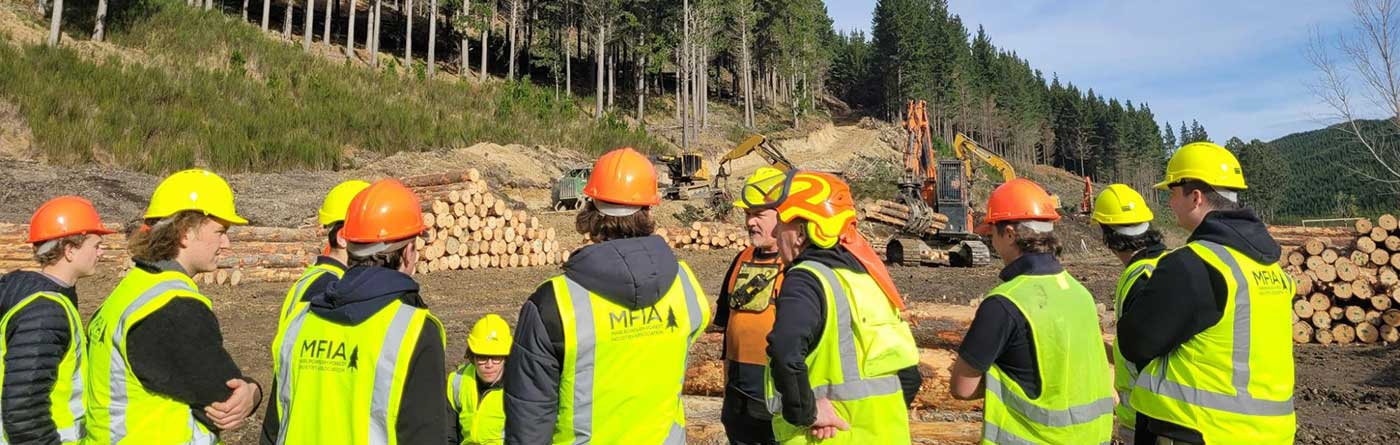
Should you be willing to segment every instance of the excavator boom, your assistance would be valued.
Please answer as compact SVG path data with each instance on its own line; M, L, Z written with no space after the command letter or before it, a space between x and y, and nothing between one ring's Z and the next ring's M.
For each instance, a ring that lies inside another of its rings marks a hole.
M971 179L973 172L969 160L969 156L974 157L998 170L1002 175L1002 182L1009 182L1017 177L1015 170L1005 159L983 148L970 138L959 132L955 137L953 146L956 156L966 164L965 174Z

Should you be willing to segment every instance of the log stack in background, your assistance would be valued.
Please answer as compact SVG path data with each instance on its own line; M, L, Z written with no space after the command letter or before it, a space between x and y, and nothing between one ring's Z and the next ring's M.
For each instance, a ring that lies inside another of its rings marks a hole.
M727 224L695 222L688 228L658 228L656 234L664 239L674 248L700 250L723 249L744 249L750 244L749 236L746 229Z
M416 269L423 273L491 268L527 267L560 264L567 260L569 253L560 248L555 229L542 227L538 219L525 211L510 208L505 201L492 193L477 169L404 178L402 182L414 190L421 198L427 232L416 241L421 257Z
M229 230L230 248L219 254L217 271L195 275L196 282L208 285L237 285L256 282L293 282L315 258L321 247L320 235L313 229L300 229L247 226L236 226ZM31 245L27 244L27 224L0 224L0 272L21 269L37 269ZM116 233L104 237L104 254L99 263L117 263L121 276L132 267L126 239L117 226L109 225Z
M1272 226L1268 230L1283 247L1282 265L1293 277L1297 285L1293 306L1294 340L1299 343L1342 344L1400 343L1400 235L1396 217L1387 214L1380 217L1374 223L1368 219L1358 219L1352 228L1331 228Z

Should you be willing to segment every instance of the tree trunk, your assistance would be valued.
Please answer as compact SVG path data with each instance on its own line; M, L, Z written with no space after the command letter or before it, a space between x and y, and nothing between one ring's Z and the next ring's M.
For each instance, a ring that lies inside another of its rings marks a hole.
M708 128L708 113L709 75L709 50L708 45L701 46L701 59L697 67L699 72L700 80L700 106L701 122L700 127L702 130Z
M459 48L459 75L464 79L469 78L469 46L468 31L465 27L461 31L461 42ZM460 14L461 18L465 19L470 17L470 10L471 4L470 0L466 0Z
M57 47L61 36L61 27L63 7L63 0L54 0L53 7L51 14L51 24L47 44L52 47Z
M508 57L508 80L514 80L516 68L516 49L518 30L518 7L520 0L510 0L511 11L508 26L508 38L509 42Z
M744 98L744 116L745 126L752 129L754 125L752 83L751 73L752 69L751 64L751 57L748 42L747 10L741 21L742 30L741 35L741 41L742 87Z
M261 24L262 30L265 34L269 29L269 21L271 5L271 0L263 0L262 17Z
M305 8L304 24L303 47L304 51L310 52L314 31L314 10L315 0L308 0L306 10Z
M636 118L639 128L645 129L645 112L646 78L645 76L647 63L647 56L644 51L640 56L637 66L635 67L636 75L634 90L637 97L637 113ZM644 43L645 35L639 32L638 39L638 48L640 52Z
M572 66L571 62L572 56L572 49L569 41L572 37L573 31L573 27L566 28L561 44L563 48L565 67L565 95L572 98Z
M357 7L356 0L348 0L347 7L349 13L349 17L347 23L347 32L345 53L348 58L356 59L355 48L355 39Z
M404 11L406 26L405 34L404 65L406 72L412 73L412 33L413 11L413 0L406 0L407 2Z
M248 12L249 0L243 0L241 8L241 16L243 21L246 22L248 21Z
M479 76L480 78L480 82L484 82L487 80L488 72L488 50L489 32L491 28L491 21L486 21L482 29L481 33L480 70ZM494 16L495 5L493 1L492 8L493 14Z
M214 5L213 0L205 0L204 5L204 11L208 11L212 10Z
M292 23L292 18L294 14L294 7L293 0L289 0L285 8L283 27L283 38L290 41L291 37ZM315 0L307 0L311 2Z
M602 23L597 26L595 49L595 88L594 92L595 98L595 120L601 120L603 115L605 95L604 85L605 77L604 68L606 28Z
M378 67L378 58L380 42L381 28L381 13L382 0L375 0L375 4L373 12L373 22L370 36L371 44L368 45L372 48L370 56L372 66Z
M105 20L107 13L107 0L98 0L98 4L96 14L95 26L92 40L97 41L103 41L105 34Z
M438 8L437 0L431 0L428 16L430 29L428 46L427 75L428 78L433 78L435 74L435 67L436 63L435 52L437 44L436 35L436 28Z
M610 110L614 109L615 105L616 81L616 46L608 51L608 57L607 61L608 65L608 82L607 109Z
M336 4L336 0L326 0L325 5L325 10L323 24L323 42L327 45L331 45L331 28L334 8ZM309 0L308 5L315 2L317 0ZM308 28L308 33L310 33L311 28Z

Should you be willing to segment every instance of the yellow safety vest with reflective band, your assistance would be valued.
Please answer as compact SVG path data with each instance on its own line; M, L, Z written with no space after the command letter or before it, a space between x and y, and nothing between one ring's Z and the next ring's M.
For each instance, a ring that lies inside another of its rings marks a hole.
M1136 367L1122 356L1119 346L1119 339L1115 337L1113 345L1115 371L1114 378L1114 387L1119 396L1119 403L1115 408L1115 414L1125 438L1132 438L1135 429L1136 411L1132 409L1130 401L1131 391L1138 374ZM1129 264L1118 280L1114 295L1115 315L1120 320L1123 313L1123 306L1129 291L1140 279L1150 279L1159 259L1168 252L1164 251L1152 257L1140 259Z
M503 405L503 391L500 387L488 389L478 400L478 389L475 365L468 364L461 367L448 378L449 403L458 414L457 424L462 440L460 445L494 445L503 443L505 416Z
M82 363L84 351L84 336L79 315L72 302L64 295L48 292L42 292L31 295L18 303L7 312L0 321L0 357L4 357L8 350L8 338L2 334L9 332L9 324L13 316L29 305L41 299L52 300L62 308L67 316L70 339L69 344L57 369L57 374L49 395L50 409L50 416L56 427L60 441L65 444L76 444L82 437L84 412ZM4 362L0 359L0 392L3 392L5 368ZM10 441L0 422L0 445L9 444ZM1 419L4 412L0 412Z
M1260 263L1229 247L1206 241L1193 241L1187 245L1210 267L1219 272L1227 285L1227 301L1220 321L1166 354L1151 361L1142 371L1132 391L1131 405L1147 416L1193 429L1201 433L1206 443L1290 444L1294 441L1296 422L1293 403L1295 378L1290 310L1295 283L1277 264Z
M306 269L288 291L280 308L279 314L278 333L282 332L286 322L299 309L308 306L309 302L303 301L307 287L325 274L329 274L336 279L342 277L345 271L336 265L328 264L314 264ZM276 349L276 342L272 347Z
M176 271L152 273L139 267L132 268L94 315L88 326L85 402L87 406L85 421L86 435L81 443L106 445L127 444L219 444L219 438L194 417L191 406L165 395L148 391L134 374L128 361L126 338L132 326L177 298L189 298L210 307L210 300L199 293L197 286L186 274Z
M807 261L792 267L811 272L822 284L826 305L825 322L820 339L805 359L811 388L815 399L827 399L831 401L837 415L850 424L850 431L839 431L834 438L819 442L823 444L910 444L910 434L907 409L896 370L872 375L867 370L868 350L861 345L878 339L861 340L859 331L851 326L857 312L886 309L897 314L877 283L868 275L843 269L835 270L819 262ZM791 425L783 417L781 395L776 392L771 370L764 375L768 408L773 414L773 428L776 440L784 444L804 444L810 442L809 427ZM913 342L912 336L890 336L901 342ZM914 366L917 362L916 358L902 367Z
M619 305L589 291L563 274L551 280L562 323L565 341L560 387L560 406L553 436L553 444L685 444L685 415L680 397L690 347L710 322L709 303L689 267L682 261L675 282L655 305L635 309Z
M985 376L984 444L1108 444L1113 432L1113 401L1111 379L1095 304L1091 293L1065 271L1052 275L1021 275L994 288L988 295L998 295L1008 300L1024 315L1030 327L1042 390L1037 398L1030 398L1021 386L995 363Z
M395 301L357 325L346 325L326 320L303 307L289 320L273 358L277 368L277 410L280 420L277 444L298 444L317 443L391 445L397 443L397 423L402 395L413 352L424 328L437 329L445 347L445 333L441 324L427 309L415 307Z

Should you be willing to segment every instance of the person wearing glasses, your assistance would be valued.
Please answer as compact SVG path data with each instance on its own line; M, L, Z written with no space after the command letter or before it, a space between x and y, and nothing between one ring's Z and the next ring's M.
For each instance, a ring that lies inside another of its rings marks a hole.
M494 445L504 443L505 414L503 404L503 374L506 360L513 341L509 324L497 314L487 314L474 324L468 337L467 361L448 377L448 400L457 420L456 437L451 443L465 445Z

